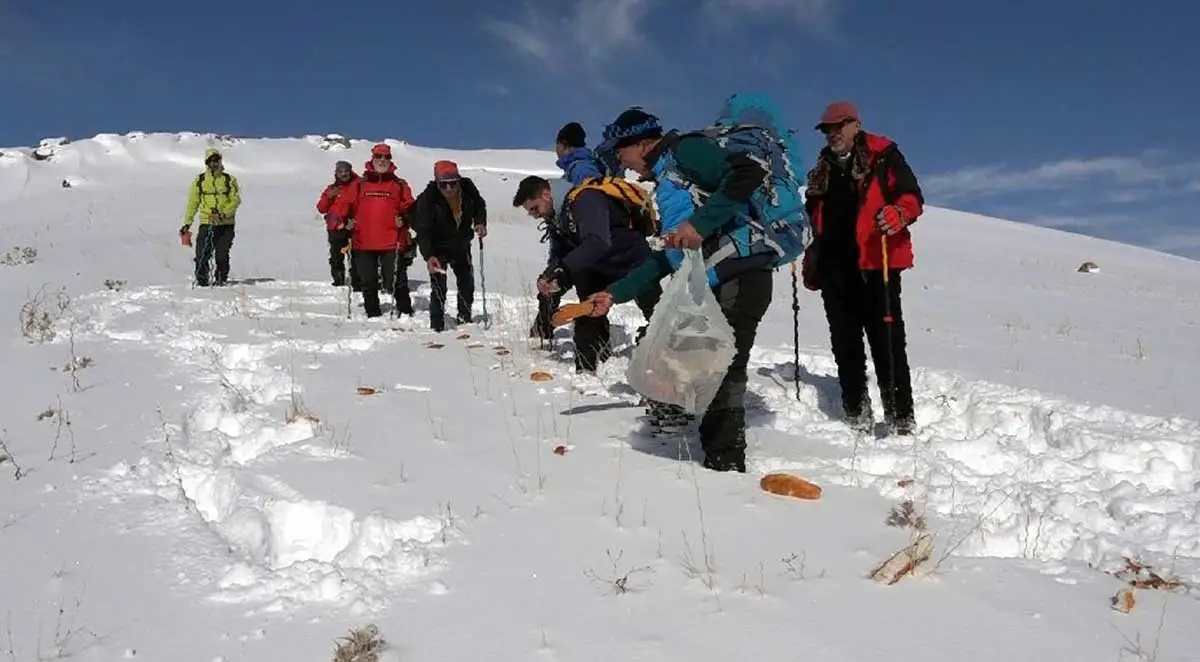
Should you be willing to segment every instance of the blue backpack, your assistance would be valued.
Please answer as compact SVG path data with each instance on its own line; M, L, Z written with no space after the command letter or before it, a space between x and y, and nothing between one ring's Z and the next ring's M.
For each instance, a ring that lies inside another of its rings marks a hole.
M779 114L773 101L763 94L735 93L728 98L723 110L714 124L680 137L698 135L707 137L728 150L745 153L767 169L763 183L753 194L746 213L738 216L728 234L729 239L706 261L711 265L728 257L743 257L765 253L774 255L773 268L787 266L800 257L812 240L812 230L802 194L805 175L794 155L798 154L791 129L780 129ZM670 168L663 174L691 194L699 207L711 193L685 180L676 169Z

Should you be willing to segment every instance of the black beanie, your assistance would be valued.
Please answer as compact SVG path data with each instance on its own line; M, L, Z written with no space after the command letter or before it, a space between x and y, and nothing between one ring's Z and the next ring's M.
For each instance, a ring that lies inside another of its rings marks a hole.
M584 147L586 144L586 134L582 125L577 122L570 122L562 127L559 131L556 138L556 142L562 143L570 147Z
M647 138L656 138L663 135L663 130L657 117L636 106L623 111L605 130L605 137L606 143L610 143L615 147L620 147Z

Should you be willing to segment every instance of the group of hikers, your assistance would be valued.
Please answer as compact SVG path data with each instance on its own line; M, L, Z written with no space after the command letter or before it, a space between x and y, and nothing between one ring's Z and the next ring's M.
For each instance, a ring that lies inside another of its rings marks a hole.
M530 175L520 181L511 203L538 220L549 248L546 268L537 279L538 313L529 335L544 340L553 337L551 317L570 288L586 306L573 323L574 364L578 373L593 373L612 355L608 313L614 305L633 301L648 322L662 294L661 280L680 268L685 250L702 255L712 291L733 332L736 353L698 427L706 469L745 472L747 367L759 326L773 300L774 271L781 266L781 243L762 215L764 196L778 202L780 192L768 183L775 169L791 170L791 161L775 166L713 134L664 129L657 117L640 107L630 107L605 127L601 144L589 150L584 128L574 121L563 126L554 140L561 181ZM800 279L807 290L820 292L836 364L845 420L858 434L876 427L865 374L868 347L883 400L884 419L891 434L912 435L915 423L901 294L901 272L914 264L909 226L922 214L924 199L916 177L895 142L864 130L859 112L850 101L828 104L815 126L826 142L801 184L803 225L810 231L799 250ZM361 291L367 316L381 316L380 289L393 293L397 314L414 314L406 273L418 250L431 276L430 327L443 332L448 269L453 270L458 288L456 321L470 323L474 291L472 242L487 235L487 205L473 182L452 161L436 161L431 182L415 199L406 181L396 175L389 145L377 144L359 176L345 160L335 165L334 181L323 190L316 205L326 223L332 284ZM207 169L194 183L181 236L191 246L190 227L197 210L202 212L195 251L197 284L209 284L206 262L215 254L215 285L227 281L235 212L241 201L236 180L222 171L220 152L206 152ZM667 426L692 418L679 407L650 401L649 413ZM654 186L650 192L624 177L629 169ZM640 342L647 328L643 324L634 341Z

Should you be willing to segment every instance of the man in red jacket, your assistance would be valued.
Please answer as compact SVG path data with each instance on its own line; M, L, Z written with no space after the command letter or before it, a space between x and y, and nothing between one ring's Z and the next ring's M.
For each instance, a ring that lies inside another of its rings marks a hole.
M923 212L924 199L916 177L895 143L888 138L863 131L857 108L848 101L838 101L827 107L815 128L826 136L826 143L807 179L806 204L816 236L803 258L804 285L810 290L820 290L829 328L847 422L857 431L866 432L875 426L867 385L863 336L865 332L878 379L886 421L893 433L912 434L915 424L912 390L901 301L900 273L914 264L909 227Z
M350 242L350 232L347 228L351 206L356 199L359 176L354 172L350 163L346 161L338 161L335 166L334 181L324 189L316 205L319 213L323 214L326 223L330 265L333 287L344 287L348 261L344 253ZM352 289L357 292L362 290L357 270L350 264L349 274Z
M388 288L393 294L397 314L413 314L407 271L412 259L412 236L404 218L414 201L411 189L406 181L396 175L390 146L381 143L372 147L371 160L365 164L358 186L357 196L351 210L352 245L353 265L361 281L365 311L368 317L377 317L382 314L379 300L380 274L382 270L382 286Z

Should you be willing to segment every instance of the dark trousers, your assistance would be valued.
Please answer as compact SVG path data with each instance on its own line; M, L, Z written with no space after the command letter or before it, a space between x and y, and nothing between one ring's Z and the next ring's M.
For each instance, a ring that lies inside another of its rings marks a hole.
M552 320L553 314L561 304L561 300L564 292L560 291L552 294L543 294L539 292L537 296L538 310L537 315L528 336L547 340L553 337L553 329Z
M821 274L822 296L841 388L843 407L848 418L858 418L868 413L865 409L869 404L866 373L866 358L863 337L865 333L877 376L887 421L911 420L913 416L913 401L910 372L906 350L906 336L901 304L901 271L889 270L888 297L890 301L892 323L884 322L885 293L881 270L861 271L855 268L836 267L824 269Z
M472 310L474 291L474 278L471 251L469 245L461 249L437 256L443 269L448 269L454 274L457 291L457 322L468 323L472 320ZM446 301L448 296L448 275L444 273L430 273L431 296L429 309L431 328L439 332L444 330Z
M344 230L328 230L329 263L332 280L332 284L337 287L345 286L347 268L348 266L351 286L356 291L361 291L361 280L358 273L351 260L347 259L347 254L343 252L350 245L350 231Z
M207 286L209 282L209 262L215 258L215 283L222 286L227 281L230 269L230 252L235 236L235 230L233 224L216 226L200 223L194 243L194 273L196 285Z
M353 264L361 283L365 310L368 317L377 317L382 315L379 294L381 289L391 293L394 298L397 314L413 314L407 271L409 262L395 250L374 251L352 250Z
M699 429L701 443L706 455L704 466L715 469L744 471L745 453L745 400L748 378L747 367L759 325L773 299L773 271L754 269L716 287L713 291L734 333L736 353L716 394L703 416Z
M573 323L573 339L575 354L575 366L577 371L595 373L599 365L611 356L611 326L607 315L599 317L585 316L577 318ZM578 278L574 284L579 301L584 301L593 294L604 290L620 278L592 272ZM650 318L662 294L661 286L656 283L633 300L647 321ZM646 325L642 325L637 332L635 343L641 340L646 330Z

